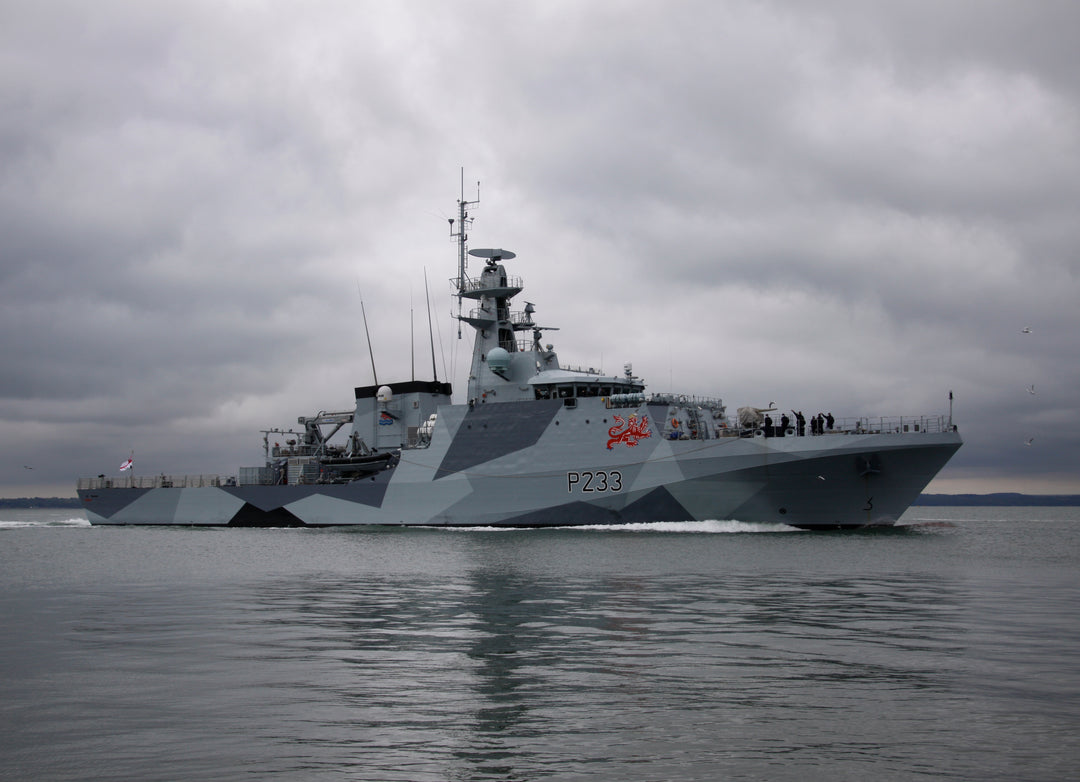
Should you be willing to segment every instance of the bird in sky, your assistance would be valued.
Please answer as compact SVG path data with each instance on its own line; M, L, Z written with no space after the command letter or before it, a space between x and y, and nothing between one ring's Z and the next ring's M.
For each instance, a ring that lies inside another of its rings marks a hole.
M1028 439L1025 443L1026 446L1031 446L1035 438L1034 439L1033 437Z
M1032 384L1027 387L1027 390L1029 394L1035 394L1035 386Z
M1020 331L1020 333L1025 334L1031 334L1033 330L1029 327L1023 327Z
M28 470L32 470L35 469L31 466L25 465L23 465L24 469Z

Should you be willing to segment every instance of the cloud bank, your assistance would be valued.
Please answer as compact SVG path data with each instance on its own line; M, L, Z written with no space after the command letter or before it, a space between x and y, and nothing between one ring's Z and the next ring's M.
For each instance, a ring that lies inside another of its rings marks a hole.
M458 341L448 283L457 260L447 229L465 170L465 197L481 196L469 243L515 250L515 267L564 361L616 371L628 360L652 389L722 396L730 407L768 402L839 415L910 415L947 412L949 390L966 443L930 490L1080 492L1079 348L1080 66L1073 39L1080 13L1074 3L918 2L882 7L853 2L747 2L372 3L10 4L0 12L0 367L1 493L71 496L76 476L112 472L134 450L139 473L227 473L261 460L261 429L289 425L299 415L351 408L353 387L373 382L359 304L363 297L380 379L428 377L424 274L438 325L438 371L463 391L468 340Z

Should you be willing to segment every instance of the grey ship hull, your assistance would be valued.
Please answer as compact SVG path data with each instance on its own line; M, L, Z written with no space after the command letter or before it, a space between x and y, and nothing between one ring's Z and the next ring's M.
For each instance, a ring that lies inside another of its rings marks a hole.
M720 519L787 524L812 530L894 524L962 443L956 431L864 433L848 431L794 437L722 436L704 440L666 440L656 418L663 410L643 403L637 410L611 410L595 397L569 408L559 400L440 407L437 425L427 448L403 449L395 462L375 474L344 484L124 488L101 486L78 490L91 523L259 526L401 525L542 527ZM635 442L610 442L616 415L639 415L647 424Z
M476 330L464 404L453 405L450 384L418 380L355 388L355 410L298 418L304 431L264 430L265 464L226 478L81 479L77 490L92 524L103 524L540 526L606 525L641 522L729 519L816 528L854 527L894 523L962 444L950 415L918 419L840 421L813 415L808 437L802 412L771 418L778 408L741 407L732 426L722 400L667 394L645 395L645 382L626 364L622 376L564 366L543 333L555 329L536 320L533 302L516 312L510 307L524 284L503 265L517 256L507 249L465 249L471 203L462 197L450 226L458 245L458 273L453 282L459 305L458 319ZM479 275L468 274L467 258L484 259ZM347 440L333 444L329 440L350 423ZM269 447L271 432L285 441Z

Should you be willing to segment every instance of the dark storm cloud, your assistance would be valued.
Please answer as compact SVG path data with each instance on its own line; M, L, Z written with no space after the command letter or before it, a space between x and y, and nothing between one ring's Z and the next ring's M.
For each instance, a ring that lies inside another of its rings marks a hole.
M722 395L730 406L767 402L869 416L944 412L951 388L967 444L937 483L940 488L1080 489L1071 467L1078 458L1077 250L1080 167L1076 31L1080 16L1073 3L862 3L590 3L226 4L50 3L0 10L0 327L3 331L0 432L24 449L2 468L9 494L32 493L31 479L66 495L75 474L96 474L137 448L139 466L152 471L227 472L260 459L258 431L322 409L348 408L353 385L372 382L358 304L362 292L381 377L410 375L409 309L422 331L425 269L444 349L461 352L445 287L455 262L446 227L464 165L467 197L484 180L472 245L501 244L519 252L518 268L565 361L613 369L630 360L653 388Z

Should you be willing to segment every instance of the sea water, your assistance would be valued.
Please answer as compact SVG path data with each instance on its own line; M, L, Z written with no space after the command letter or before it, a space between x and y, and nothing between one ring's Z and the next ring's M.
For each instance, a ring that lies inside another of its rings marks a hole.
M815 533L730 521L551 530L91 528L76 510L0 511L0 779L51 780L812 780L919 779L1042 780L1074 778L1080 765L1080 508L916 508L898 528L848 533Z

